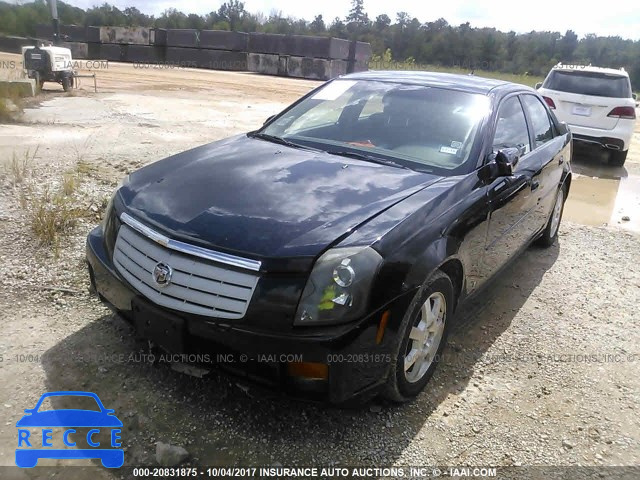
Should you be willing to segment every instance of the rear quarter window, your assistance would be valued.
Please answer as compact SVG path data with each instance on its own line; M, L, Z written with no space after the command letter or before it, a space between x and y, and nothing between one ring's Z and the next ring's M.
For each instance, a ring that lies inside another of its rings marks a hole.
M628 77L624 76L594 72L578 71L565 71L553 70L549 75L543 84L543 88L571 93L595 96L617 98L631 98L631 89Z

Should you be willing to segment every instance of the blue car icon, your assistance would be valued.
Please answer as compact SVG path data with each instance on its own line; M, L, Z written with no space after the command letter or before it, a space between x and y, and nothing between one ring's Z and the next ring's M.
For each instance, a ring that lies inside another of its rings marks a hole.
M91 392L71 391L61 391L44 393L33 409L25 409L26 414L17 422L18 432L18 444L15 460L17 466L25 468L35 467L40 458L57 459L100 459L103 466L109 468L120 468L124 462L124 451L120 447L120 428L124 425L114 414L114 410L105 408L97 395ZM59 396L80 397L90 397L94 399L100 410L66 409L59 409L37 412L46 398ZM66 427L63 437L65 446L74 447L76 443L70 441L69 435L76 432L74 428L91 427L86 436L88 445L95 448L75 448L61 449L47 448L52 446L51 442L52 428ZM111 448L100 448L101 444L92 438L99 433L102 429L111 429L110 442ZM41 440L30 439L31 434L30 429L35 427L42 429L42 436ZM34 447L40 446L44 448L32 448L32 442Z

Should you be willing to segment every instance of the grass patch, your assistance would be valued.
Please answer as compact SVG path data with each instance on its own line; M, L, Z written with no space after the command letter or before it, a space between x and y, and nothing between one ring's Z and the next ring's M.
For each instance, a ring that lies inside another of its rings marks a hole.
M78 181L73 173L67 173L63 176L62 191L65 196L71 196L76 190L78 186Z
M39 150L39 146L34 149L36 150L27 149L21 157L14 151L8 166L8 174L11 180L13 186L24 183L31 174L33 169L33 164Z
M78 219L84 217L87 213L85 209L74 206L74 202L72 198L65 194L63 186L60 191L52 194L47 187L43 192L36 194L32 192L26 206L32 231L41 245L48 246L53 246L57 254L60 242L62 236L71 232Z

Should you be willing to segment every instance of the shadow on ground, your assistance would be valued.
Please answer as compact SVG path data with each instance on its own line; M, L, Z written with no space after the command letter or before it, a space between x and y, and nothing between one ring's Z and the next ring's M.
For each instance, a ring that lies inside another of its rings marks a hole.
M559 255L560 248L557 244L547 250L531 247L504 271L495 282L470 304L460 310L441 364L426 391L415 402L400 406L365 407L358 410L344 410L322 405L301 403L271 392L237 386L236 380L226 375L215 373L200 379L177 373L166 364L155 366L136 357L142 346L132 340L132 333L127 325L111 316L89 319L87 325L46 352L43 361L49 391L70 390L92 391L98 394L107 408L113 408L124 424L125 465L153 465L156 440L184 446L192 455L186 464L199 465L372 465L391 465L420 431L426 421L439 404L452 395L458 395L466 389L479 359L510 325L520 309ZM64 404L54 404L55 408L65 408Z

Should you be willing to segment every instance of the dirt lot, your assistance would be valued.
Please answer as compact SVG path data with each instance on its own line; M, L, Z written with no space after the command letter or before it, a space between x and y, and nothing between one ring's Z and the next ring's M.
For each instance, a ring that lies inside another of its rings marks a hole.
M260 126L261 122L318 83L245 74L188 70L140 70L128 65L112 65L98 72L98 94L86 84L71 96L52 84L25 110L21 123L0 126L0 308L4 311L0 345L0 465L13 465L17 419L47 390L93 390L123 421L126 465L155 465L156 441L184 447L191 454L185 465L494 465L607 466L640 464L640 328L637 307L640 302L640 123L625 168L608 168L594 152L578 151L572 164L576 173L558 243L548 250L529 248L478 301L460 313L458 326L450 338L444 361L426 392L411 404L402 407L374 404L356 411L299 403L214 372L201 379L179 373L164 365L154 366L134 355L144 346L133 341L131 330L88 294L88 277L83 263L85 234L99 221L106 200L124 173L176 152ZM73 206L73 223L55 248L39 245L31 229L34 211L47 191ZM59 478L112 478L108 471L66 469ZM39 478L37 469L6 472L7 478Z

